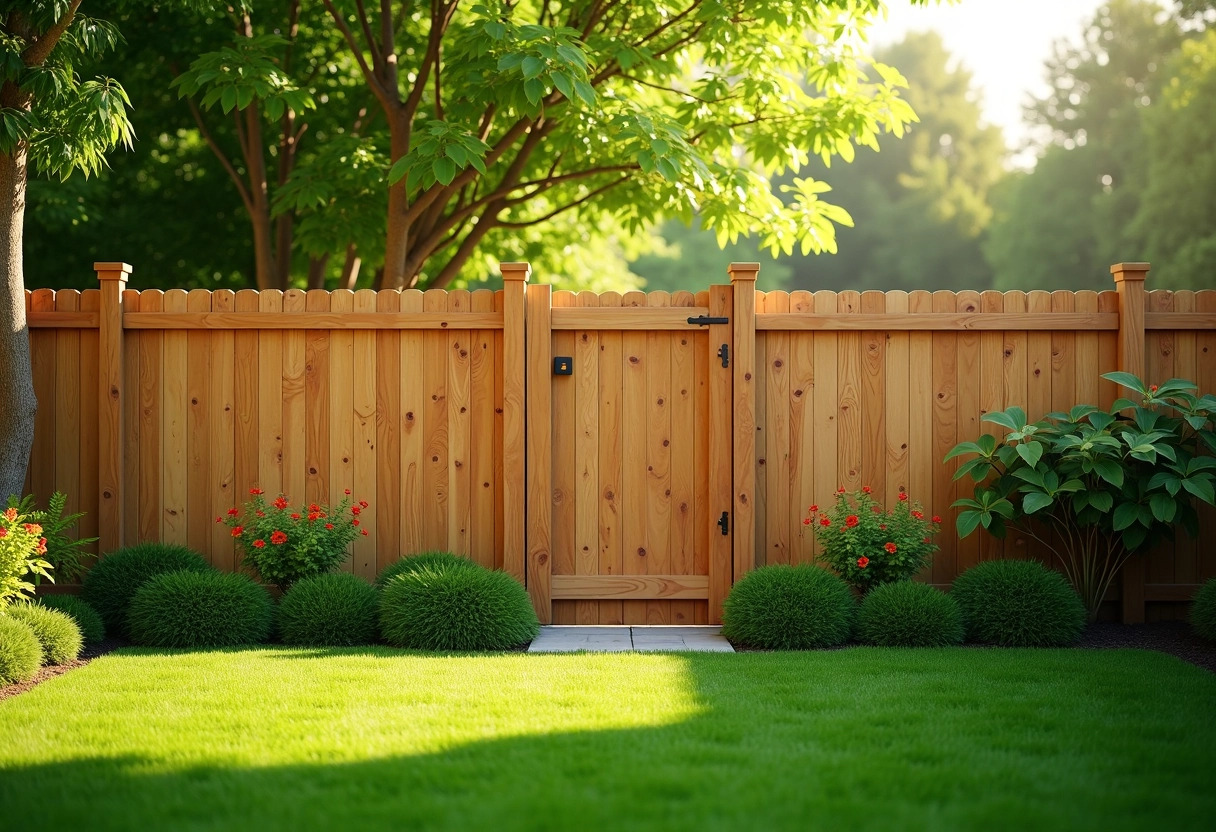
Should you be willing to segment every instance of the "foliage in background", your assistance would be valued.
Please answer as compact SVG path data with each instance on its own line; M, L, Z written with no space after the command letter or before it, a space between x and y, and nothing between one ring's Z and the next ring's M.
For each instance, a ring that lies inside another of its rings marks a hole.
M267 591L246 575L213 570L204 572L183 570L163 573L151 578L142 585L132 598L127 616L128 631L132 642L143 646L177 648L212 648L261 643L267 640L271 627L273 603Z
M42 529L18 509L11 506L0 513L0 612L13 601L33 595L34 586L26 577L45 577L53 582L50 572L51 564L41 558L45 553L46 540L42 536Z
M365 500L354 505L349 491L341 503L334 508L317 504L294 507L282 493L269 504L264 500L262 489L251 489L252 499L246 502L242 510L231 508L224 517L215 518L230 528L244 554L244 563L253 569L263 581L274 584L284 591L299 580L329 572L345 558L348 545L367 530L359 528L361 521L359 515L369 505Z
M951 595L960 606L968 641L1008 647L1056 647L1070 645L1078 639L1086 624L1086 610L1080 599L1061 574L1036 561L1022 560L992 560L978 564L959 575L952 584Z
M140 587L154 576L173 571L190 570L200 572L213 571L213 567L198 553L182 545L151 542L145 542L114 551L103 556L86 574L82 583L82 598L100 614L109 633L123 637L128 637L126 617L131 600Z
M40 664L50 666L74 661L78 658L83 642L82 631L73 618L61 611L26 601L8 605L4 612L9 617L25 624L32 630L40 645L41 651Z
M911 502L906 492L901 491L895 507L887 510L872 497L870 487L866 486L859 492L846 493L841 489L837 491L835 505L822 511L815 505L810 506L803 525L811 527L822 549L819 559L826 563L849 584L863 591L889 582L908 580L927 566L938 547L931 539L940 531L941 517L926 516L920 504Z
M1194 384L1177 378L1151 387L1128 373L1109 373L1102 376L1133 392L1140 400L1118 399L1109 412L1085 403L1030 424L1019 406L981 418L1010 431L1001 441L990 435L956 445L945 459L976 454L956 470L954 480L969 475L977 482L973 499L958 499L957 530L963 538L980 527L1002 538L1008 525L1040 542L1057 556L1070 583L1075 587L1093 619L1118 569L1132 556L1173 535L1179 525L1192 536L1199 534L1194 499L1216 505L1216 432L1213 428L1216 395L1197 396Z
M857 611L857 603L848 585L839 577L814 565L803 564L798 566L780 565L765 566L750 572L734 584L724 603L722 634L734 643L743 646L779 650L799 650L838 646L851 638Z
M45 551L43 555L55 571L55 575L64 583L73 583L86 571L81 559L91 557L88 552L82 551L83 547L95 542L99 539L74 537L69 534L83 516L84 511L65 515L67 498L64 493L56 491L51 497L46 510L35 509L35 495L28 495L19 501L10 496L9 506L17 508L18 512L29 517L31 521L41 526ZM36 586L39 582L39 575L33 574L33 581Z
M877 646L900 647L940 647L962 644L965 634L959 603L954 598L927 584L906 580L886 584L876 587L863 598L858 615L857 636L862 643Z

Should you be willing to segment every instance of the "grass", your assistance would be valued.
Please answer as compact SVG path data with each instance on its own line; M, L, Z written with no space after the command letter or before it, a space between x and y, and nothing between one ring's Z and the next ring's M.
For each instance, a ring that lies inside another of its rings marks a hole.
M7 829L246 829L262 831L329 828L524 829L1026 829L1109 830L1210 828L1216 808L1210 777L1216 764L1216 676L1161 654L1137 651L935 649L729 654L420 655L385 649L268 648L209 652L119 651L0 704L0 799Z

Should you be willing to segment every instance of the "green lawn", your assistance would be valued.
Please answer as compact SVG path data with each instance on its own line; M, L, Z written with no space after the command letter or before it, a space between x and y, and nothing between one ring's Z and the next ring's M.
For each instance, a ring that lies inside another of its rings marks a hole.
M807 653L434 656L387 650L264 649L184 654L124 649L0 704L0 829L248 829L261 831L326 828L554 829L965 829L1160 830L1211 829L1216 821L1216 677L1168 656L1141 651L920 650L855 649Z

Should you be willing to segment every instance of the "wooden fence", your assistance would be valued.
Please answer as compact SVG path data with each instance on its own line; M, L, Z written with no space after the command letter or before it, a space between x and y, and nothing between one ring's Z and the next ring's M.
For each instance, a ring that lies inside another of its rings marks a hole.
M829 502L836 488L868 485L890 502L901 488L946 520L941 550L924 580L943 585L980 559L1047 556L1023 539L955 538L951 502L970 493L970 481L951 482L957 462L940 462L956 442L994 429L981 414L1019 404L1033 417L1083 401L1108 406L1118 394L1099 374L1120 368L1157 381L1180 375L1216 391L1216 292L1144 291L1145 264L1113 266L1114 292L756 292L754 263L731 265L731 284L698 292L569 293L527 283L527 264L503 264L503 291L137 291L125 289L129 265L100 263L100 290L27 292L38 416L27 490L44 499L56 488L69 494L69 509L88 511L80 531L101 537L100 552L145 539L187 543L224 569L238 565L232 538L215 519L257 487L305 502L338 502L347 488L370 505L346 568L368 578L400 555L435 548L459 551L525 580L543 620L561 623L699 623L717 620L729 583L757 564L810 561L817 551L803 520L808 504ZM1216 574L1216 550L1180 534L1178 541L1132 562L1117 591L1125 620L1177 616L1202 581ZM1216 515L1205 510L1201 540L1216 540Z

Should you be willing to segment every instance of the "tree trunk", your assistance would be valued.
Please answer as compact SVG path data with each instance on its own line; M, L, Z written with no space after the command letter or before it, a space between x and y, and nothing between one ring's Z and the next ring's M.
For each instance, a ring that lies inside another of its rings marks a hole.
M406 273L410 226L405 217L409 204L406 178L402 179L389 187L389 202L387 220L385 258L381 283L376 286L381 289L399 289L412 287L412 275ZM403 119L394 119L390 121L391 141L391 158L394 163L408 154L410 137L409 124Z
M356 286L361 266L361 258L357 253L356 245L352 243L347 246L345 260L339 282L340 287L350 290L354 290Z
M0 501L4 503L9 495L22 494L33 443L37 402L32 382L32 372L25 306L22 249L23 228L26 196L26 154L24 145L19 145L15 155L0 154L0 199L5 207L0 210L0 266L4 267L3 290L0 294L0 436Z
M327 253L321 257L310 257L307 278L307 289L325 289L325 284L326 268L329 258L329 254Z

